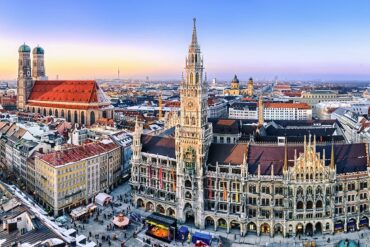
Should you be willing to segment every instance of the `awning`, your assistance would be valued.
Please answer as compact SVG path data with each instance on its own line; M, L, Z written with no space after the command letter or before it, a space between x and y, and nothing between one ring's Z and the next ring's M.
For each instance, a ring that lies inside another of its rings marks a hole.
M361 219L360 221L360 225L368 225L368 219Z
M335 223L335 229L339 229L343 228L343 223Z

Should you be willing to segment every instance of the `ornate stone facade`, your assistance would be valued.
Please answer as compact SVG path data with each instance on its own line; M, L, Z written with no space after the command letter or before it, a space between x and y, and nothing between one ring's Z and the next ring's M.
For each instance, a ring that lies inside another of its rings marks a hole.
M186 222L202 229L208 228L241 234L264 234L272 236L279 234L285 236L302 234L333 233L337 231L353 231L369 225L369 199L368 195L369 171L368 145L363 143L351 144L321 142L317 144L315 137L309 136L303 143L267 144L257 144L252 141L245 143L212 143L212 127L207 120L207 84L202 80L203 64L196 38L196 30L194 25L192 42L190 46L186 66L186 79L181 85L181 116L178 124L161 135L143 135L142 126L137 120L133 141L132 174L131 182L133 193L133 200L136 206L175 217L182 223Z

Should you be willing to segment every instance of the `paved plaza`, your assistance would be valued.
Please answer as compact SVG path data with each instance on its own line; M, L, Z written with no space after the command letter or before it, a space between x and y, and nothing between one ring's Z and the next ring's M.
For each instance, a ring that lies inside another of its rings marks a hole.
M151 212L146 212L140 209L133 208L131 201L129 184L126 182L113 190L110 194L114 197L114 202L117 206L112 207L110 206L97 206L100 211L97 222L95 221L96 213L88 219L87 224L80 221L73 222L69 221L66 226L77 230L79 234L83 234L100 246L121 246L121 242L128 246L132 247L147 246L151 246L155 244L158 246L194 246L193 244L176 242L168 244L152 238L146 235L142 224L138 222L131 222L129 226L125 229L121 229L107 230L107 225L112 224L113 216L120 212L124 212L125 214L134 212L145 218ZM223 246L290 246L294 247L303 246L307 243L315 242L317 246L336 246L339 241L347 238L360 243L360 246L370 246L370 230L368 229L356 232L335 234L336 235L324 235L309 237L303 237L300 239L297 237L285 238L278 236L272 238L268 236L262 236L258 237L254 235L249 235L242 237L237 233L227 233L221 230L217 231L208 229L201 231L209 233L215 236L220 236L223 242ZM192 226L188 226L190 232L194 232L199 230ZM121 195L123 200L118 200ZM146 241L151 240L149 245ZM133 235L136 231L136 236Z

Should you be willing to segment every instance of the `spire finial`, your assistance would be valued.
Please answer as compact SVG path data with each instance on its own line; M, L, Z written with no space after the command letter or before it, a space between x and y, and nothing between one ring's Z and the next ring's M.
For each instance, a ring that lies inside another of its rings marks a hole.
M196 18L193 18L193 26L192 41L192 45L197 45L197 41L196 26Z

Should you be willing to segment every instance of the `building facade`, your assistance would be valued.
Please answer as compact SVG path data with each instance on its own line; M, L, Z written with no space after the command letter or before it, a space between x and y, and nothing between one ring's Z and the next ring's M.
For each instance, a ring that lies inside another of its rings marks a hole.
M179 124L162 135L144 135L142 129L142 124L137 120L133 140L132 173L131 182L134 204L147 210L154 211L177 218L180 223L193 223L197 227L203 229L208 228L230 232L239 233L243 236L247 234L294 236L302 234L312 235L318 233L333 233L339 231L352 231L369 226L368 186L370 170L369 166L368 145L363 143L351 144L321 142L317 145L315 137L310 136L301 143L269 144L257 144L252 141L223 143L212 142L213 132L212 125L207 122L207 85L202 81L203 63L200 57L200 50L196 37L196 29L194 24L192 41L189 48L186 66L186 79L181 85L181 111ZM223 122L222 125L229 125L233 122Z
M91 143L80 146L67 147L66 149L50 152L46 154L42 154L35 157L35 183L36 191L35 195L38 201L46 208L53 212L55 216L68 212L72 208L81 204L91 202L96 194L102 191L106 191L117 185L121 177L121 151L120 147L110 140L104 140L100 142Z
M262 107L263 115L264 120L312 120L312 107L305 103L289 103L257 102L237 102L229 107L229 118L236 119L258 119L259 113L260 113L259 109L260 105Z

